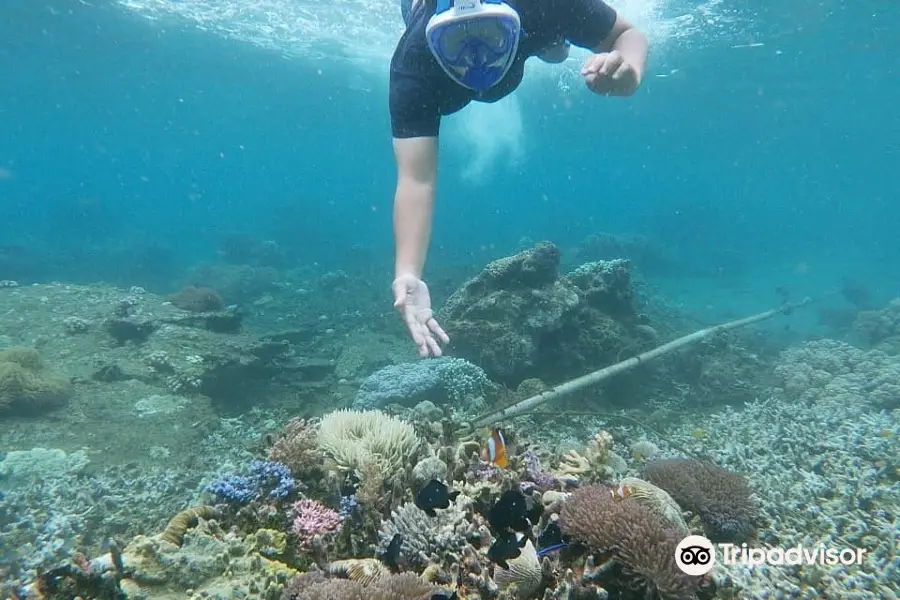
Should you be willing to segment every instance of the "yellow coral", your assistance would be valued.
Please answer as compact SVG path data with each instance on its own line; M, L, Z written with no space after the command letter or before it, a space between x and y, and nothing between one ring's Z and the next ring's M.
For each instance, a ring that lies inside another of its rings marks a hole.
M583 475L591 470L591 466L589 461L586 457L574 450L570 450L561 457L559 467L553 474L559 477L567 477Z

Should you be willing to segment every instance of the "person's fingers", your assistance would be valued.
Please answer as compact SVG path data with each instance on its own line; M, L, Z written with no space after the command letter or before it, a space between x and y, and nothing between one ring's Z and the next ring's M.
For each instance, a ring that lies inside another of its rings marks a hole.
M442 343L449 343L449 337L439 324L433 317L426 322L428 329L440 339Z
M608 54L602 64L598 69L598 73L602 76L606 76L614 72L624 61L624 57L619 52L613 52Z
M599 71L605 62L608 55L603 53L599 54L595 54L588 57L583 64L581 72L583 76L591 73L595 73Z
M631 70L630 65L623 60L617 67L609 76L610 80L617 82L621 81L628 75Z
M401 280L395 280L392 286L393 293L395 298L394 307L399 308L404 305L408 296L408 288Z
M436 357L439 357L443 354L440 347L435 340L431 335L427 335L425 339L428 348L432 355Z
M417 319L416 319L414 311L407 306L403 311L403 317L408 329L409 333L416 345L421 346L424 344L424 335L423 333L424 329Z

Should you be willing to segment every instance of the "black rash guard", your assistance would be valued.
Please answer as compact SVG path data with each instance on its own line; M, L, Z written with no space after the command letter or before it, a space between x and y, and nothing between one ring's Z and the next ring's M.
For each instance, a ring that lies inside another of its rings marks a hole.
M434 137L438 135L441 116L456 112L472 101L495 102L512 93L522 81L526 59L536 55L564 39L576 46L588 49L595 48L609 35L616 21L616 11L602 0L506 0L519 14L523 32L513 64L503 79L495 86L482 95L457 83L446 75L432 54L426 41L425 28L432 13L426 6L430 3L426 0L420 0L410 13L406 30L400 39L392 57L390 69L389 105L394 138Z

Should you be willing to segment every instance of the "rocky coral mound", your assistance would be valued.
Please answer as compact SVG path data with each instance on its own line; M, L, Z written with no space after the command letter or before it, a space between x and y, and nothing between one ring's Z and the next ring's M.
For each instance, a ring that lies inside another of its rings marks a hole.
M629 260L617 260L586 263L566 275L560 275L560 251L553 243L541 242L531 249L489 263L481 273L464 284L452 294L438 316L450 336L454 353L480 365L492 379L514 385L531 376L551 381L577 375L616 360L619 352L631 345L630 332L637 323Z

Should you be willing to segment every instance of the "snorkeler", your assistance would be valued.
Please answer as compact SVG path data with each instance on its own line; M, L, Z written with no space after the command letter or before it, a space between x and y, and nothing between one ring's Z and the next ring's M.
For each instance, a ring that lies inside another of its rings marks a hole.
M512 93L522 81L526 59L535 55L546 62L559 63L567 59L571 43L594 52L580 69L588 89L601 96L631 96L641 84L647 55L647 38L601 0L401 0L401 12L407 25L391 60L389 104L398 177L394 203L394 229L396 246L394 292L395 308L401 313L421 357L442 355L440 344L450 340L433 316L428 286L421 279L430 238L437 173L438 135L441 116L456 112L473 100L494 102Z

